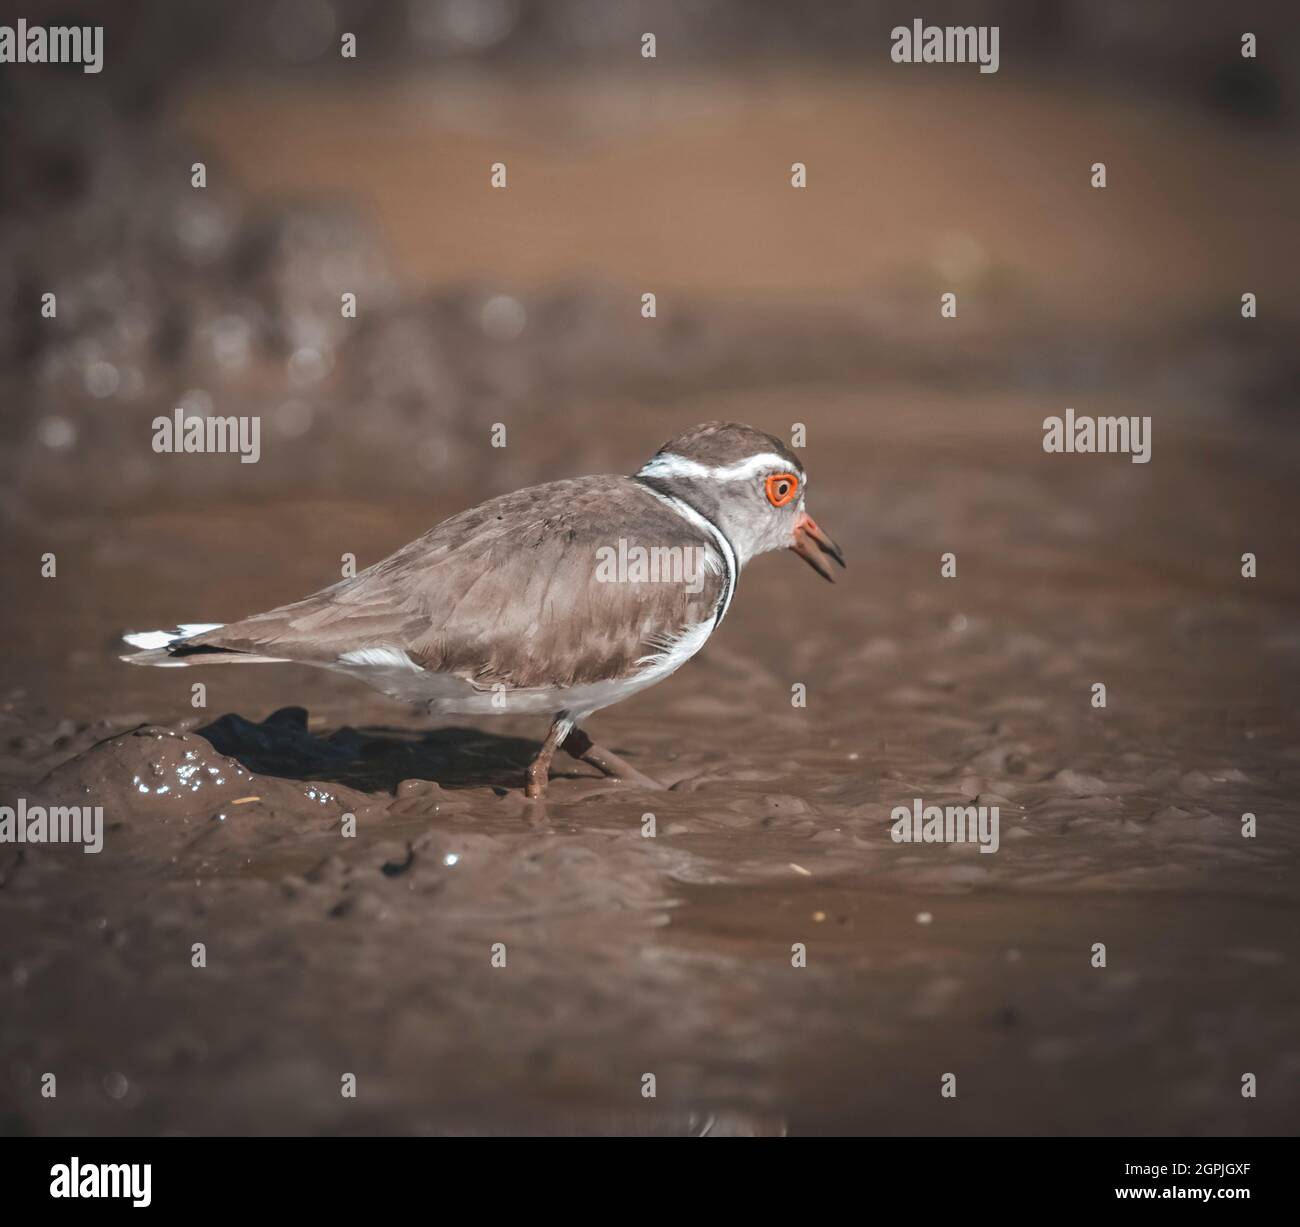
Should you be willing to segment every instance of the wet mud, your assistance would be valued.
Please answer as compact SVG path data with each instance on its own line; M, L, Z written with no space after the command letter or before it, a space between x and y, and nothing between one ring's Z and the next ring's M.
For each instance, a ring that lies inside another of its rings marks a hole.
M64 614L60 641L96 643L64 653L40 691L9 695L5 741L11 788L39 802L105 806L105 851L6 846L2 891L10 1125L23 1131L547 1131L676 1133L856 1130L1264 1132L1290 1127L1296 990L1295 595L1275 582L1241 590L1230 514L1198 506L1195 459L1176 469L1187 505L1163 527L1120 494L1099 508L1040 469L1041 490L972 480L910 504L897 477L856 495L851 462L816 459L817 515L847 542L852 571L832 590L784 555L760 560L743 579L733 614L703 655L668 682L591 720L591 732L670 789L638 791L559 758L543 815L522 799L522 770L544 731L528 720L439 728L342 679L299 669L143 672L118 665L96 622L134 624L162 590L179 613L225 616L263 587L268 602L310 583L306 542L290 562L254 573L213 539L147 577L129 565L90 562L117 613ZM899 845L890 838L892 808L915 799L1000 806L1001 847ZM1019 501L1059 510L1014 556L999 548L1004 510ZM931 537L959 541L959 580L941 581ZM148 516L111 534L133 558L154 523ZM366 537L406 540L414 512L404 507ZM1265 513L1248 471L1231 500L1243 516ZM905 473L911 443L893 441L872 462ZM189 684L205 676L216 719L189 709ZM1264 1101L1241 1100L1241 1072L1280 1088ZM1294 529L1275 519L1260 553L1276 559ZM227 511L222 539L255 531L251 512ZM962 1094L945 1104L936 1091L940 1074L957 1071ZM61 1070L59 1099L39 1101L35 1080ZM1204 541L1220 547L1219 576L1206 575ZM358 1101L338 1096L343 1073L359 1075ZM1090 707L1090 685L1106 680L1108 709ZM1092 943L1107 943L1108 969L1090 966ZM1242 839L1243 813L1258 815L1259 837ZM192 943L206 943L208 967L191 967ZM809 966L792 968L792 944L805 943ZM790 706L793 683L807 686L807 707ZM654 1101L639 1093L645 1072L658 1079Z

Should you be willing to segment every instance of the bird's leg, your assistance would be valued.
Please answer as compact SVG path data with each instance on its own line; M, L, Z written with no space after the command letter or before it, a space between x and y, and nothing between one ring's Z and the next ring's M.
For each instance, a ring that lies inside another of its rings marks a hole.
M556 750L569 734L573 727L574 721L564 712L560 712L555 717L546 737L537 754L528 766L527 771L525 794L529 799L538 799L545 796L548 784L550 763Z
M562 743L563 750L573 757L594 766L606 776L651 789L662 789L662 785L649 777L611 751L596 746L582 729L574 726Z

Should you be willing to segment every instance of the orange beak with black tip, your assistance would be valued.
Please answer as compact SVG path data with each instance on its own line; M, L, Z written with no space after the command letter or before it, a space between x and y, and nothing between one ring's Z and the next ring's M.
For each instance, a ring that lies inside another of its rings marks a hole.
M794 529L794 540L790 548L807 562L827 581L833 582L833 574L826 560L831 558L842 568L846 566L841 550L817 525L808 513L802 512L796 522Z

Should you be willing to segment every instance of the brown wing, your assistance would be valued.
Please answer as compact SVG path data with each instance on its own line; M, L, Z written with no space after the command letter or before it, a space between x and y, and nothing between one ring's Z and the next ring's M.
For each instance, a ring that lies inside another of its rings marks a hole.
M381 648L399 648L421 667L456 674L484 686L572 685L625 677L689 625L713 618L727 581L726 569L711 539L629 477L595 477L552 483L503 496L457 515L359 575L305 599L186 640L183 650L205 647L252 652L284 659L330 664L347 652Z

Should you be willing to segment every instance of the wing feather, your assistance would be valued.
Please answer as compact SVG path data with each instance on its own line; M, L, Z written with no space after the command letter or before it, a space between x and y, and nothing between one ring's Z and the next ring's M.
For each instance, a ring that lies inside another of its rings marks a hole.
M712 617L726 583L725 565L709 536L628 477L595 477L550 483L493 499L450 519L367 570L303 600L194 637L187 644L274 655L279 658L322 664L336 663L343 654L396 648L422 668L462 676L485 688L499 682L511 687L582 684L626 677L644 667L644 660L690 627ZM603 549L618 551L621 538L626 550L670 547L686 565L668 578L603 582L597 577Z

